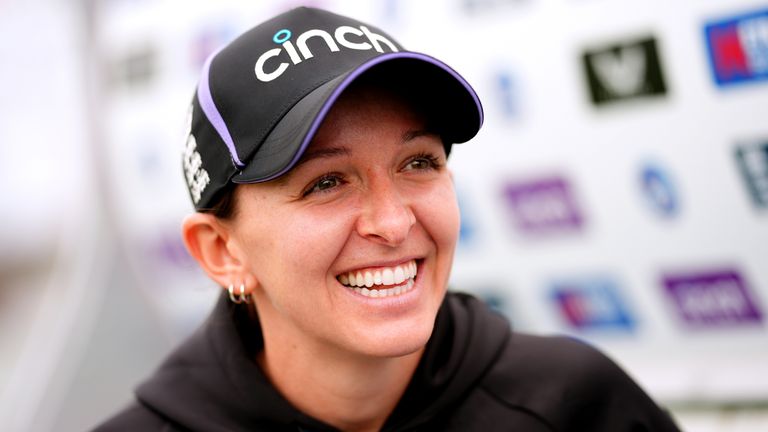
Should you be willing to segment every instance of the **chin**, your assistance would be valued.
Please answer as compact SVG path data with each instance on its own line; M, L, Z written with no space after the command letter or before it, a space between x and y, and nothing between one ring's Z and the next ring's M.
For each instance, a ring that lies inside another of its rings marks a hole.
M356 340L356 350L364 355L374 357L389 358L400 357L415 353L423 349L431 337L434 325L434 316L429 319L425 318L419 322L406 325L401 325L393 326L385 325L376 332L367 331Z

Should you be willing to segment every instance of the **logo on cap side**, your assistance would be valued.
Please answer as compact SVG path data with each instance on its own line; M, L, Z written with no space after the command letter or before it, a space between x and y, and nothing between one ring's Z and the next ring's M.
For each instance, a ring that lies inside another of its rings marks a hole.
M191 131L193 108L190 107L187 120L187 139L183 155L183 167L186 181L193 201L195 205L200 201L202 194L210 181L210 177L208 173L202 166L202 158L200 154L197 150L196 140Z
M399 51L393 42L382 35L373 32L363 25L358 28L347 26L340 26L333 31L333 35L321 29L310 29L299 35L296 40L296 46L291 42L292 32L286 28L275 33L272 40L283 48L273 48L263 53L257 60L254 68L257 79L263 82L270 82L281 76L291 64L296 65L315 56L306 44L310 38L319 37L324 41L332 54L341 50L339 46L350 49L363 51L374 49L383 54L382 43L388 46L393 53ZM277 67L266 65L270 59L280 56L284 49L292 63L282 62ZM357 41L348 39L349 34L361 39Z

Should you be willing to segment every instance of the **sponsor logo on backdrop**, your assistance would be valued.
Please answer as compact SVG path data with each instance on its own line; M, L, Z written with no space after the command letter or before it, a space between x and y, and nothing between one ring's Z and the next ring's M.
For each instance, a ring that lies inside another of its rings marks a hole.
M662 284L668 296L672 299L682 321L691 326L698 327L717 327L721 326L760 323L763 319L763 315L750 290L740 273L733 269L724 269L691 273L667 274L662 276Z
M550 295L562 318L570 328L583 331L594 330L631 330L635 328L636 321L627 304L621 295L619 287L613 279L605 277L599 277L555 282L550 289Z
M758 11L707 23L704 29L711 67L715 82L720 86L768 79L768 8Z
M499 111L505 119L513 119L517 117L519 112L519 90L516 78L509 70L498 70L495 76L495 83Z
M768 139L764 142L737 146L735 152L735 156L737 164L753 202L757 207L768 208Z
M511 182L504 185L503 190L503 198L514 225L519 232L526 234L547 234L580 231L584 224L584 218L572 191L570 183L564 178L559 176L554 176L518 182Z
M640 185L648 203L652 209L662 216L669 217L675 216L678 213L680 204L678 194L670 177L666 170L656 164L648 163L642 167L640 175Z
M583 64L591 97L594 104L599 105L625 100L653 96L659 96L667 93L667 88L659 59L655 38L649 37L643 39L618 43L598 49L585 51L582 57Z
M403 14L401 0L384 0L381 5L381 13L382 19L391 22L396 22L400 20Z
M476 226L473 212L470 210L465 194L459 192L458 197L458 202L460 210L460 220L459 243L460 246L466 246L472 243L475 236Z
M135 88L146 87L156 78L158 71L158 55L154 46L148 44L134 47L124 52L122 56L117 59L113 65L113 77L112 81L115 87L125 87L135 89Z

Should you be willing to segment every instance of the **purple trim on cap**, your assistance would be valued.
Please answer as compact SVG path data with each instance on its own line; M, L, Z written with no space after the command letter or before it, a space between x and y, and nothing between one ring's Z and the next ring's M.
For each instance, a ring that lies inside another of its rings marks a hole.
M197 93L199 103L204 113L209 121L226 145L229 151L233 161L237 166L242 168L245 164L240 161L232 138L226 124L213 101L210 89L209 80L210 67L213 59L219 51L216 51L209 56L204 65Z
M386 54L376 57L360 66L349 74L340 85L336 87L330 97L327 98L321 110L315 118L308 133L306 134L300 147L289 164L277 173L265 178L258 180L258 182L263 182L271 180L281 176L291 169L299 160L310 143L324 119L343 91L362 74L374 66L396 58L409 58L421 60L427 63L434 65L447 72L455 79L464 86L467 91L472 97L477 107L479 115L479 126L483 126L484 116L482 106L477 95L468 82L450 67L438 60L430 56L424 54L411 52L396 52Z

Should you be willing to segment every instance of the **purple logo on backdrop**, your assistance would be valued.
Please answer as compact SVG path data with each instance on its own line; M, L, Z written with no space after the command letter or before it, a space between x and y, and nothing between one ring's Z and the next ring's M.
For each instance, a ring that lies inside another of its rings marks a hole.
M514 224L519 231L530 234L543 234L576 231L580 230L584 223L582 214L573 196L569 183L563 177L549 177L523 182L506 184L503 191L505 201L509 207Z
M705 327L714 327L724 325L756 323L762 322L762 314L751 295L747 286L739 273L733 270L724 270L699 273L663 275L663 284L667 293L674 301L682 319L689 325Z

